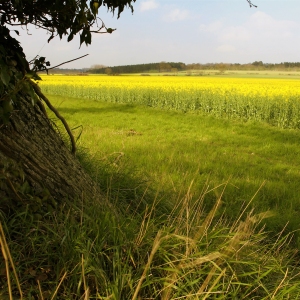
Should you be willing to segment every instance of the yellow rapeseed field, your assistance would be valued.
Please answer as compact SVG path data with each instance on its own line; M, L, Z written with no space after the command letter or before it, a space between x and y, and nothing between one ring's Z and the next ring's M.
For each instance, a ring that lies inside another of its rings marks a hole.
M244 95L254 94L268 97L279 96L289 97L293 95L300 95L300 80L273 79L251 78L221 78L215 77L163 76L99 76L95 75L83 76L61 76L42 76L43 81L41 85L54 88L62 87L86 88L111 88L134 89L155 89L176 92L187 92L203 90L221 94L232 93L232 92Z
M283 128L300 128L300 80L294 79L240 78L234 78L178 76L101 76L97 75L79 76L51 75L53 76L43 76L40 85L44 93L120 103L132 103L168 109L209 113L218 117L235 118L264 121Z

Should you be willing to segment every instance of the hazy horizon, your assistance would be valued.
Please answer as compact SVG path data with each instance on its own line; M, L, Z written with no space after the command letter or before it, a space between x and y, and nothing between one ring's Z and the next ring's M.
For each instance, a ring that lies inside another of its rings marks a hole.
M64 65L61 66L54 69L61 69L66 70L71 69L69 70L76 69L88 69L95 68L95 66L96 65L89 66L85 66L78 68L69 68L68 65L67 63L65 68ZM131 66L130 64L126 65L105 65L101 66L104 68L109 67L116 67ZM215 63L210 62L206 63L200 64L203 65L221 64L224 62ZM186 64L183 62L182 61L180 62L163 61L161 62L168 63L183 63L186 65L190 65L190 64ZM286 63L288 62L272 63L264 63L263 61L264 65L271 64L277 64ZM145 62L144 63L136 64L132 64L132 66L136 65L150 64L152 63ZM231 62L227 63L223 63L229 65L234 65L239 63ZM250 63L240 64L241 66L245 65L249 65L255 62L248 62ZM288 63L299 63L300 65L300 61L298 62L293 62L289 61ZM196 62L192 63L191 64L199 64ZM154 62L154 64L157 63L161 63L159 62ZM96 67L97 69L98 67L98 66ZM273 69L269 70L272 71L272 70Z

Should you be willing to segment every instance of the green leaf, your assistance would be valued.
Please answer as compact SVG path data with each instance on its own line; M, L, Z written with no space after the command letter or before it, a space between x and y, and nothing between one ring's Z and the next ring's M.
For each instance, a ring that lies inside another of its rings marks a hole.
M84 42L85 38L84 30L80 35L80 45Z
M5 114L7 114L11 112L12 110L13 112L13 106L11 101L9 100L4 100L6 101L2 101L2 107Z
M1 67L2 67L0 71L1 71L0 76L1 80L4 84L4 85L8 86L11 78L11 75L9 69L5 66L2 65Z
M30 70L30 71L27 72L25 76L30 79L38 80L42 80L41 79L37 74L36 72Z
M33 77L34 80L42 80L40 76L36 73L35 73Z
M73 38L74 36L72 32L71 32L69 36L68 37L67 41L70 42Z
M88 31L85 38L85 43L88 44L86 45L91 44L91 33Z
M107 32L111 34L112 32L116 30L116 29L109 28L105 29L107 30Z

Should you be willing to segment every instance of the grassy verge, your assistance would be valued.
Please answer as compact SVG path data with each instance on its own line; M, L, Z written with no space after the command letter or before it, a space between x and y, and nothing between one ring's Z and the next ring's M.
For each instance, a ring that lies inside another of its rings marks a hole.
M159 218L154 218L155 210L159 204L154 202L142 212L133 201L130 205L108 195L108 199L115 208L103 207L103 201L84 199L71 203L67 202L55 212L44 215L42 221L36 220L30 211L24 211L16 214L8 220L1 220L5 227L6 237L14 264L7 260L7 278L11 279L9 284L2 274L0 294L2 299L166 299L297 299L300 295L299 266L296 251L289 250L290 235L278 234L275 242L269 243L267 235L258 228L263 219L270 216L270 212L258 214L241 214L231 225L217 214L222 198L222 193L208 214L203 212L203 202L208 194L213 191L204 190L198 201L193 201L189 190L178 202L172 211ZM1 248L8 252L5 237L1 232ZM15 266L19 282L19 288L14 274L9 267L9 263ZM222 187L223 193L228 183L224 183ZM10 286L12 296L7 295Z

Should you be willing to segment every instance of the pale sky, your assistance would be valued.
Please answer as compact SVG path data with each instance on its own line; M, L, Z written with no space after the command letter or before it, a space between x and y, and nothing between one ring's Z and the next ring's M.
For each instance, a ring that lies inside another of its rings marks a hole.
M35 55L44 56L50 61L52 66L88 53L90 56L63 66L67 68L78 68L89 67L95 64L102 64L108 66L125 65L166 61L171 62L198 63L247 63L261 60L265 63L300 62L300 0L252 0L259 8L250 8L246 0L138 0L133 4L134 14L128 9L124 11L119 19L104 9L100 11L100 16L107 27L118 29L111 34L93 34L91 46L82 45L79 50L79 36L68 44L65 37L62 41L57 37L48 44L47 42L48 36L45 31L32 28L28 31L33 35L27 35L26 31L19 30L22 37L18 37L28 59L32 59Z

